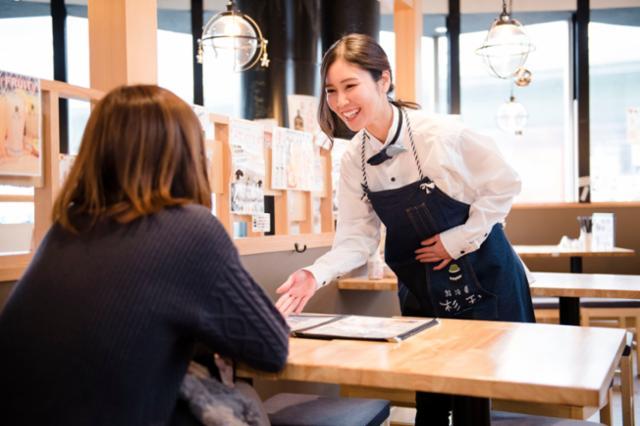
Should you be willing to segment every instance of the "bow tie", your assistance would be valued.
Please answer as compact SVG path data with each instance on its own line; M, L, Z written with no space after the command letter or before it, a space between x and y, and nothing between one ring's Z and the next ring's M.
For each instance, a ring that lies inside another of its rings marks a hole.
M406 150L404 147L395 144L398 139L401 132L402 124L402 112L399 112L399 116L398 125L395 133L392 139L388 145L380 151L368 159L367 162L370 165L375 166L381 164L386 161L390 159L394 156ZM366 133L367 132L363 133L363 138L365 137Z
M390 159L394 156L407 150L404 147L396 145L389 145L379 152L368 159L367 163L373 166L378 165Z

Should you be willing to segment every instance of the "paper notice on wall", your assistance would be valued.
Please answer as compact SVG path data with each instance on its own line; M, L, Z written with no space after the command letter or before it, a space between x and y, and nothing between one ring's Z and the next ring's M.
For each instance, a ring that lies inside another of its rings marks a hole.
M273 130L271 145L272 149L272 189L292 189L306 191L312 191L317 188L315 172L315 157L317 154L313 142L313 137L310 133L302 132L284 128L278 127Z
M256 214L252 215L252 232L270 232L271 229L270 224L270 214L266 213Z
M287 100L289 128L314 134L318 133L320 130L317 120L318 103L318 99L319 98L307 95L288 95Z
M232 119L229 123L229 141L232 160L231 191L231 212L237 214L255 214L264 212L264 185L265 173L264 150L264 133L262 125L245 120Z
M42 176L41 99L40 80L36 78L0 71L0 175L21 176Z

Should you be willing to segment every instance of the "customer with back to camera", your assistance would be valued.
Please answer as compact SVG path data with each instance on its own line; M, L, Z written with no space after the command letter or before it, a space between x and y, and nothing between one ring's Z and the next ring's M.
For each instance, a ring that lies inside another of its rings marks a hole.
M288 353L288 327L268 297L242 266L236 248L217 219L211 213L211 192L208 184L201 125L189 106L172 93L156 86L140 85L116 88L96 104L87 124L78 156L53 208L53 223L0 315L0 423L7 425L168 425L196 342L202 342L213 351L269 372L282 369Z

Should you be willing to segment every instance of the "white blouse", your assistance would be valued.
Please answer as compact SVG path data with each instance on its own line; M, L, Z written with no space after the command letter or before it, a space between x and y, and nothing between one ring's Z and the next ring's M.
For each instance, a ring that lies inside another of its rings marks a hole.
M478 249L494 225L504 220L510 210L513 199L521 190L520 178L501 155L492 139L469 130L456 118L449 116L430 115L420 111L407 109L418 156L423 173L434 181L441 191L455 199L470 205L469 218L465 223L440 233L441 240L446 250L454 259ZM311 266L303 268L313 273L319 288L334 279L363 265L379 245L381 222L369 202L362 199L361 141L364 130L360 130L352 139L341 161L338 194L338 217L336 233L332 249L321 257ZM374 166L366 165L367 182L371 191L395 189L417 181L421 178L412 152L406 121L404 117L400 137L395 143L401 152L381 164ZM389 144L397 130L399 110L394 107L393 123L384 144L370 134L365 147L366 160Z

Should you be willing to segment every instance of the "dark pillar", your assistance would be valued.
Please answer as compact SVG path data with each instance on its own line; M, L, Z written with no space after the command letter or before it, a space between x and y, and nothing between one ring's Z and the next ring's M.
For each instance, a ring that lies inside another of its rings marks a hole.
M460 114L460 88L459 45L459 39L461 30L460 9L460 0L449 0L449 13L447 19L447 31L449 42L449 114Z
M578 159L579 185L578 202L583 203L589 203L591 199L590 168L590 146L589 109L590 105L588 31L588 26L590 18L590 0L577 0L577 12L573 15L574 65L574 98L577 102L577 116Z
M52 21L54 68L54 80L65 82L67 81L67 65L66 42L66 21L67 13L64 0L52 0L50 4ZM67 99L59 98L59 105L60 152L68 154L69 148L68 125L68 103Z
M281 126L287 126L287 94L297 94L318 95L320 16L320 0L272 0L267 2L252 0L240 0L236 2L239 10L253 18L260 27L264 37L268 40L267 50L270 61L269 68L262 68L259 64L242 74L242 88L243 116L248 119L275 118Z
M193 66L194 88L194 105L204 105L203 76L203 65L197 61L198 47L198 40L202 37L203 21L203 0L191 0L191 9L190 13L192 37L192 56Z
M379 41L380 21L380 4L379 0L365 0L355 1L333 0L324 0L322 3L322 15L323 19L322 34L322 51L323 53L336 41L344 35L351 33L359 33L366 34Z
M379 42L380 22L380 4L379 0L365 0L355 1L333 0L324 0L322 3L322 50L323 54L328 50L330 46L346 34L355 33L367 34ZM336 137L349 139L355 134L345 126L341 120L337 120L334 135Z

